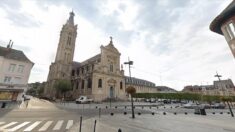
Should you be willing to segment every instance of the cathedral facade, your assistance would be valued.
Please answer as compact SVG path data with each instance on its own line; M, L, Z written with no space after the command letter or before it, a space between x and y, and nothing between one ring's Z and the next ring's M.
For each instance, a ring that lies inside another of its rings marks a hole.
M100 48L101 49L101 53L95 56L80 63L78 62L74 62L73 65L72 75L73 97L78 97L81 95L85 95L97 101L100 101L105 100L111 98L121 100L125 99L126 96L125 91L125 85L124 72L120 67L120 55L121 55L118 50L114 47L113 42L111 37L110 43L105 46L102 45Z
M55 85L58 80L66 80L71 81L72 90L69 92L67 92L67 97L75 99L82 95L88 96L96 101L101 101L109 99L122 100L126 100L128 96L127 95L125 89L129 86L133 86L137 88L137 93L152 93L158 91L154 83L140 79L134 78L129 78L124 75L124 71L120 63L120 59L121 53L115 47L111 36L109 41L105 46L101 45L100 48L100 53L82 62L77 62L73 61L74 54L75 44L77 33L77 25L74 24L74 13L70 11L70 16L66 23L63 26L61 32L55 60L50 66L47 82L44 92L45 96L51 98L55 98L57 94L56 90Z
M75 45L76 38L77 32L77 25L74 25L74 13L71 11L70 16L65 25L63 25L60 35L60 37L56 55L55 62L51 63L48 76L46 88L45 88L44 92L46 96L51 98L56 96L56 90L55 85L57 81L62 79L71 81L72 87L72 91L70 94L73 98L77 98L81 95L85 95L92 98L97 101L108 99L106 98L123 99L126 97L125 92L125 88L124 71L120 67L120 54L113 44L112 37L110 37L110 42L105 46L100 46L101 53L83 62L75 62L73 61Z

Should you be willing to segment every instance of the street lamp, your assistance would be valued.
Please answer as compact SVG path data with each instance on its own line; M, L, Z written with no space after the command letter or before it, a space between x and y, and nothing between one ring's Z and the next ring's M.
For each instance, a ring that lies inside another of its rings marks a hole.
M131 72L131 67L130 66L133 65L133 61L130 61L128 57L128 62L124 62L124 64L129 65L129 75L131 81L130 85L132 83ZM135 118L134 109L133 98L132 97L133 93L129 93L129 92L127 93L131 94L131 98L132 112L132 118ZM133 89L134 89L134 93L135 91L135 90L134 87L129 87ZM131 89L130 91L132 91Z

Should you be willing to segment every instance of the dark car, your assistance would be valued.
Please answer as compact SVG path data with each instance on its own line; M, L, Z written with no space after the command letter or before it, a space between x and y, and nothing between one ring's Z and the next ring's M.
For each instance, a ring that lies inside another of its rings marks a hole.
M224 109L226 107L225 104L221 103L214 103L216 104L212 104L211 107L211 108L216 109Z

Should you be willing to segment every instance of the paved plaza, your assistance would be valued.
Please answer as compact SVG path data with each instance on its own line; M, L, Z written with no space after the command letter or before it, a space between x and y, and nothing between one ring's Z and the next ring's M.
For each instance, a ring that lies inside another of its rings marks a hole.
M227 115L206 115L208 116L192 115L194 114L188 115L181 114L175 115L171 114L167 115L159 114L152 115L150 114L138 115L137 114L135 119L130 118L131 114L126 115L120 114L113 115L113 116L109 115L101 116L101 118L91 118L84 121L83 120L82 127L82 132L90 132L94 130L94 123L96 119L97 121L96 128L96 132L118 132L118 128L119 129L123 132L234 132L235 130L235 124L234 126L235 119ZM75 132L79 130L79 123L77 123L68 131L71 132Z
M53 131L60 132L70 131L71 132L79 131L80 119L81 115L83 117L82 126L82 132L91 132L94 128L94 121L97 120L96 128L96 132L117 132L119 128L124 132L182 132L186 131L205 132L231 132L235 131L235 118L232 118L228 109L206 109L207 116L195 115L193 109L180 108L180 104L169 104L165 105L158 103L135 102L135 119L130 118L131 116L131 111L130 102L105 102L97 104L75 104L75 102L66 102L64 103L53 103L54 107L45 107L48 105L42 105L42 107L38 107L35 103L30 104L28 108L11 107L3 109L0 109L0 131L14 131L18 132L25 131L31 131L35 132L40 131L45 131L49 132Z

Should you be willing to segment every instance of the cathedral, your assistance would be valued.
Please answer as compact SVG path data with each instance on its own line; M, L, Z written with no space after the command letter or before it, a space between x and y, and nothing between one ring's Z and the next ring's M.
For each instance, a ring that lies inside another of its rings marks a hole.
M109 41L106 46L100 45L100 53L82 62L77 62L73 61L74 54L75 44L77 33L77 25L74 24L74 18L75 14L71 11L69 18L65 24L64 24L60 33L60 37L56 55L55 62L51 63L48 76L47 83L44 93L47 97L54 98L56 95L56 90L55 85L57 80L67 80L71 81L72 87L72 91L68 93L71 98L75 99L82 95L88 96L96 101L101 101L112 98L118 100L124 100L128 97L125 91L126 86L131 84L139 86L137 91L152 92L158 92L154 84L148 81L138 79L134 78L126 84L126 83L129 78L124 76L124 71L120 63L120 58L121 54L115 46L111 36Z

